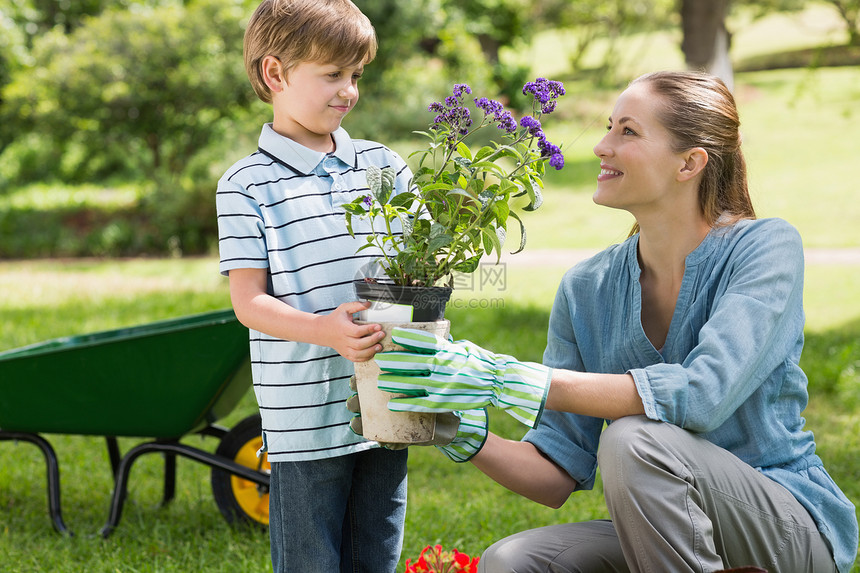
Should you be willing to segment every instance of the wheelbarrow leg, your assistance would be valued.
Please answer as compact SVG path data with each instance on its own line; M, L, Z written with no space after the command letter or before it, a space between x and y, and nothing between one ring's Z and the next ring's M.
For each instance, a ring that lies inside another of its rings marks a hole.
M124 504L127 496L127 489L129 476L131 468L136 459L143 454L152 451L164 451L161 444L153 442L148 442L139 445L133 448L123 456L116 469L114 490L111 502L108 521L101 531L102 538L109 537L120 521Z
M179 455L229 472L252 482L269 487L269 475L258 472L254 470L218 456L177 442L146 442L131 449L122 459L118 467L108 520L101 532L102 537L106 538L110 536L120 521L127 493L127 487L131 467L138 457L148 452L161 452L172 457Z
M115 479L121 458L121 457L117 438L112 436L106 436L106 441L112 472Z
M176 468L176 459L175 455L165 452L165 478L162 505L167 505L175 496ZM121 460L121 456L117 438L112 436L106 437L107 447L113 475L116 481L118 471Z
M162 502L162 506L166 505L175 497L176 469L176 455L171 453L165 452L164 455L165 464L164 489Z
M46 461L47 487L49 512L51 517L54 529L61 534L72 536L72 532L66 526L62 518L60 495L60 480L58 459L53 448L48 441L36 434L0 431L0 440L12 440L29 442L37 446L42 452Z

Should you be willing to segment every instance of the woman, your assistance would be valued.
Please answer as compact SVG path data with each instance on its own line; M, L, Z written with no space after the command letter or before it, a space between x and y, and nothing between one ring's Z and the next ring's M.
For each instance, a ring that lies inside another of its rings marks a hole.
M513 535L492 545L482 557L481 571L662 571L711 571L753 565L780 572L848 572L857 552L858 530L854 508L825 471L801 414L807 403L807 378L798 365L803 342L803 250L798 232L781 219L757 220L748 193L737 111L732 95L719 79L698 73L659 72L638 78L621 94L609 120L607 134L593 149L601 161L595 203L629 211L637 221L629 239L572 268L563 278L552 309L543 367L496 355L467 342L430 341L410 331L397 332L401 343L414 352L376 355L384 371L379 388L413 394L390 402L391 410L468 411L470 421L483 405L498 405L533 426L521 442L506 440L464 422L453 444L459 455L511 490L554 508L561 506L572 492L592 487L599 467L611 520L549 526Z

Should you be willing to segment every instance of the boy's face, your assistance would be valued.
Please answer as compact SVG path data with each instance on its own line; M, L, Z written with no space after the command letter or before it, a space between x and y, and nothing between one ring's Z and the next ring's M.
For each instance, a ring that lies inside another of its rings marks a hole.
M330 134L339 128L342 120L355 105L359 97L357 84L363 70L363 65L347 68L343 68L336 65L311 62L301 62L286 73L274 57L280 71L269 76L274 82L269 84L272 89L275 131L309 148L327 152L334 150Z

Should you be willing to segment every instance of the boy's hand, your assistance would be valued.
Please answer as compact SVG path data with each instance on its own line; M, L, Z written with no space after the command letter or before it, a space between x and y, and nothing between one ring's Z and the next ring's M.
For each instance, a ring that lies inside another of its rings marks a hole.
M364 324L360 325L353 322L353 314L357 313L368 308L371 303L355 301L339 305L332 313L320 317L321 327L327 341L326 345L332 348L345 358L354 362L363 362L369 360L378 352L382 350L381 340L386 336L379 324Z

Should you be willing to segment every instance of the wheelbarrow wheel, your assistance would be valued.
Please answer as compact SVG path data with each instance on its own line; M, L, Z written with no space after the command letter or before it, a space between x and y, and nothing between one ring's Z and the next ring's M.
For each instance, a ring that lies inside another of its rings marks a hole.
M225 519L230 523L243 523L267 529L269 522L269 495L268 488L214 467L211 474L211 482L215 501ZM266 473L270 472L270 467L265 454L258 459L256 452L262 447L261 426L261 419L259 415L253 415L244 419L231 429L222 439L216 451L216 455L226 458L244 466Z

